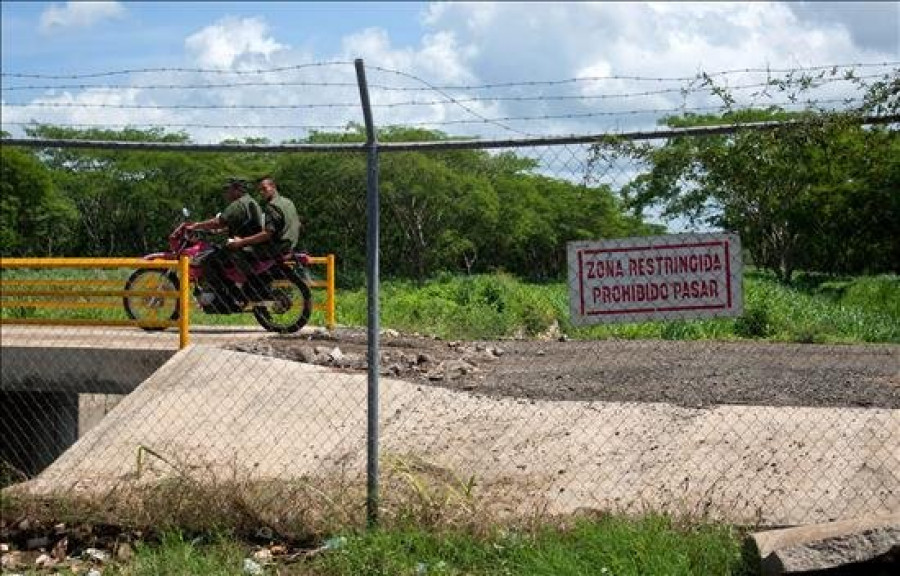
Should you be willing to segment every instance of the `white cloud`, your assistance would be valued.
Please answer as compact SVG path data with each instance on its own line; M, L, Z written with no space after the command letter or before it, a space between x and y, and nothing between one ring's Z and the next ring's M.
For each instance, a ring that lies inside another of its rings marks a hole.
M606 61L615 73L670 76L695 73L699 69L715 70L766 65L803 66L877 57L879 53L855 45L847 29L834 23L816 24L799 20L785 3L562 3L553 5L522 3L442 3L431 8L424 21L431 30L454 33L460 45L472 47L478 56L472 63L475 73L495 81L505 78L560 78Z
M119 18L124 14L125 9L121 3L116 1L70 1L63 4L51 4L40 16L39 28L42 33L46 33L55 29L68 28L87 28L103 20Z
M268 26L262 18L245 18L225 17L212 25L208 26L188 37L185 42L185 46L196 62L205 67L228 69L237 64L251 64L260 60L267 63L276 52L286 49L285 45L279 43L270 36Z
M263 18L223 18L185 38L185 59L204 68L243 71L363 57L367 64L376 121L381 125L427 123L459 136L518 136L479 117L576 115L572 118L504 122L518 131L533 133L589 133L653 127L658 113L615 115L625 111L712 105L719 103L708 93L679 94L684 81L650 82L616 80L471 91L445 91L458 99L496 95L514 99L465 102L465 109L433 91L385 90L379 86L414 89L424 85L412 78L379 70L375 66L402 71L442 86L616 75L693 77L697 72L761 67L788 68L837 63L896 60L898 55L860 46L842 23L802 19L784 3L697 4L599 3L498 3L442 3L430 5L422 16L423 33L418 41L397 45L384 29L368 28L346 35L335 54L311 54L278 41ZM346 125L347 121L361 121L353 64L292 69L264 76L157 73L131 75L131 85L245 82L247 86L201 90L88 90L30 98L47 102L126 104L145 106L179 106L171 109L155 109L2 107L3 123L35 119L56 122L162 124L225 124L235 128L188 129L197 141L216 141L227 137L268 136L274 141L305 136L303 130L240 128L252 124ZM227 106L299 106L292 109L192 109L194 105ZM760 75L738 75L727 79L732 86L760 79ZM671 87L670 93L625 97L620 95ZM558 95L591 98L536 101L527 98ZM263 86L256 79L296 85ZM475 119L471 124L436 124ZM344 86L307 85L342 82Z
M485 82L547 80L574 77L616 75L656 77L693 77L696 73L761 67L798 68L837 63L897 60L897 54L857 44L847 27L837 22L801 20L786 3L571 3L542 4L502 3L443 3L430 5L422 21L429 31L452 34L458 46L465 47L470 56L466 60L469 73ZM676 91L666 95L585 101L510 103L503 108L511 115L557 115L561 114L710 105L717 102L708 94L694 94L687 100ZM660 83L609 80L558 88L534 87L529 93L579 93L583 95L635 93L661 87L679 87L677 82ZM639 117L543 122L542 131L578 131L620 129L638 124ZM764 75L729 76L730 84L744 84L765 80ZM642 122L651 126L654 119L648 115Z

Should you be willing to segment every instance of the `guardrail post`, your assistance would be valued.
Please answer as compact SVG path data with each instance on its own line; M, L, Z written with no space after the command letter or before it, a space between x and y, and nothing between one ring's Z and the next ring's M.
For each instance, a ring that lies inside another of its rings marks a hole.
M327 266L326 273L327 277L326 312L326 325L329 330L333 330L336 326L336 310L335 287L335 254L327 254Z
M189 260L186 256L181 256L178 263L179 295L178 305L179 309L179 348L183 349L187 347L190 339L189 335L190 287Z

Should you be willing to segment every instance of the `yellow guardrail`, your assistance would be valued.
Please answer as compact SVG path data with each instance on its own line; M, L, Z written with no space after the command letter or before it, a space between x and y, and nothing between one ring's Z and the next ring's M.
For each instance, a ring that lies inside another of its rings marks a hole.
M330 254L326 256L316 257L310 257L309 261L311 265L326 265L326 280L311 281L309 284L310 288L325 288L326 292L326 298L324 303L320 304L314 302L313 309L325 312L326 320L326 326L329 330L333 330L336 325L336 308L335 285L336 272L335 269L335 254Z
M86 301L87 298L136 296L145 297L178 297L179 312L177 320L159 319L128 320L84 318L0 318L0 324L114 326L135 326L143 328L156 328L177 327L179 331L179 346L184 349L189 343L189 317L192 300L190 296L189 259L184 257L179 260L149 260L129 258L0 258L0 269L82 269L87 270L124 268L131 269L156 269L175 270L179 280L179 291L153 290L125 290L121 280L93 279L34 279L0 278L0 308L69 309L110 309L122 307L121 301ZM310 288L325 288L326 296L324 303L314 303L313 309L325 312L326 326L332 330L336 324L335 273L335 255L310 258L310 265L326 265L325 280L310 281Z
M121 268L132 269L175 270L178 276L180 288L176 291L166 290L148 290L134 291L122 289L87 290L66 290L69 286L84 287L94 286L111 287L121 285L119 280L18 279L0 278L1 296L0 307L59 309L104 309L121 307L121 302L65 300L71 298L144 296L153 297L173 297L178 299L179 312L177 320L127 320L84 318L1 318L0 324L115 326L137 326L143 328L177 327L179 331L179 347L184 349L189 343L189 303L190 299L189 260L185 256L179 260L148 260L132 258L0 258L0 269L84 269L88 270ZM7 290L8 287L22 287L37 286L43 287L58 286L59 290ZM30 300L7 300L7 298L33 298ZM50 297L55 300L34 299Z

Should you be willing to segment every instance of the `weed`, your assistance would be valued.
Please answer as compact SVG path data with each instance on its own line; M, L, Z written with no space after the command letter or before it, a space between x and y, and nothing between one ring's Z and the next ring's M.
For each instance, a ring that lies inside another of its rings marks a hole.
M734 329L736 335L745 338L765 338L771 334L771 320L769 316L768 309L764 306L755 306L745 311L743 315L735 320Z

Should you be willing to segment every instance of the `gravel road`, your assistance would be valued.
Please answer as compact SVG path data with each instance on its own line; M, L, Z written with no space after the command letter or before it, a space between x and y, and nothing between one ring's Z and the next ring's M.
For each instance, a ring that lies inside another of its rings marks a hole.
M687 407L739 405L900 408L900 345L823 345L756 342L665 341L555 341L450 342L387 331L382 338L381 373L415 383L469 391L487 396L562 401L595 401L664 402ZM231 349L354 371L366 370L366 337L363 331L343 329L331 334L321 333L300 337L277 337L233 344Z

